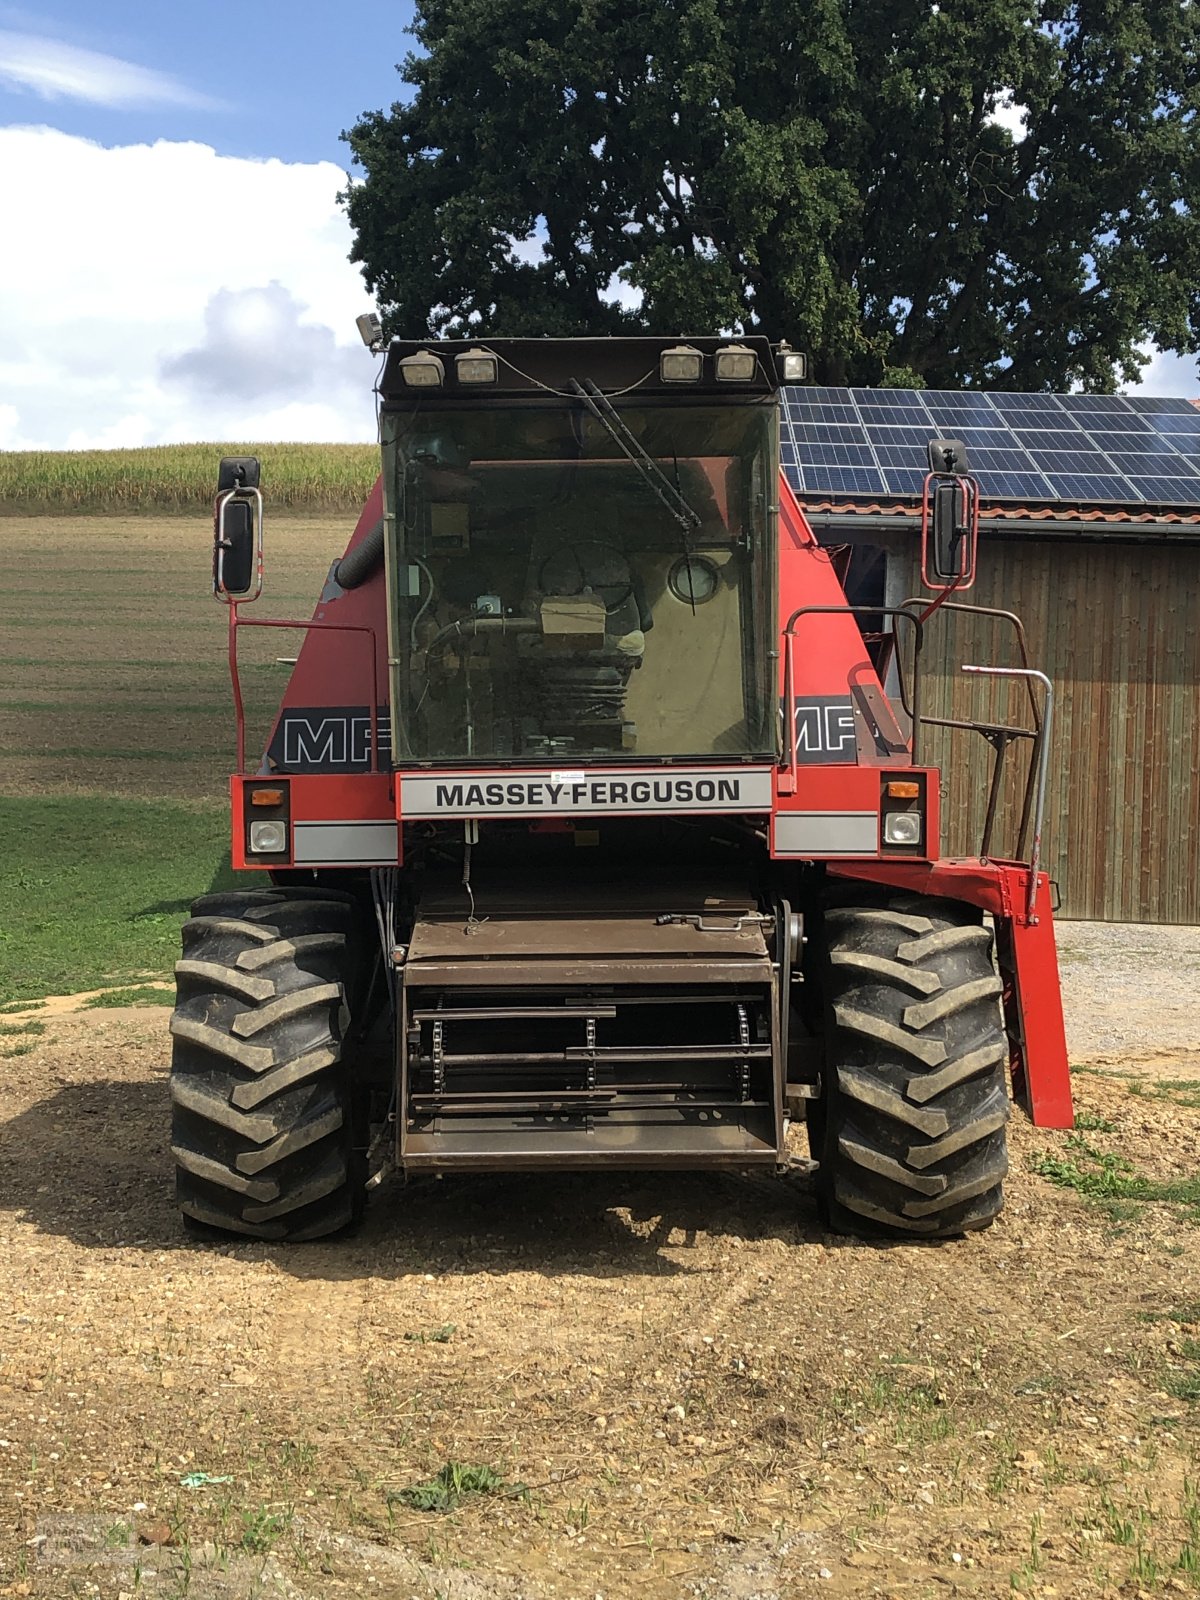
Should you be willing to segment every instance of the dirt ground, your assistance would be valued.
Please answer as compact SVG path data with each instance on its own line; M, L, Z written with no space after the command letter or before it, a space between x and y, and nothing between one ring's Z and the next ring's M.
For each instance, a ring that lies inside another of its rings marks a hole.
M942 1245L868 1245L824 1234L804 1181L667 1176L488 1178L379 1187L362 1231L348 1242L292 1247L196 1244L179 1231L166 1143L166 1010L58 1010L41 1036L5 1036L0 1090L0 1594L23 1596L329 1597L758 1600L792 1597L1194 1594L1200 1584L1200 1010L1195 1003L1200 931L1068 926L1061 935L1081 1130L1072 1137L1013 1120L1007 1210L989 1233ZM440 1474L455 1487L483 1486L447 1510L419 1510L405 1493ZM1165 1199L1130 1199L1121 1157Z

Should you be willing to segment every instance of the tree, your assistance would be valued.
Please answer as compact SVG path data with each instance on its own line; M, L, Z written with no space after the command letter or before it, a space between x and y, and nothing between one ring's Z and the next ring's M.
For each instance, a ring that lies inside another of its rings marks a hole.
M1200 180L1200 7L1179 0L890 0L420 0L413 31L420 47L400 67L410 100L364 116L345 137L364 176L342 196L357 237L352 251L391 331L420 335L761 331L810 351L821 381L1106 391L1138 374L1146 341L1183 353L1200 349L1200 229L1193 209Z

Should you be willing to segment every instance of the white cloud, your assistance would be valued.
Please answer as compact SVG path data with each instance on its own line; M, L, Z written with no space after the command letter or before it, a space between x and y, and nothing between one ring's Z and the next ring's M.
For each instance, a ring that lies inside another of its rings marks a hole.
M30 92L45 100L71 99L115 109L173 106L213 109L218 103L193 91L170 76L109 55L74 46L54 38L0 28L0 81L15 89Z
M369 441L374 437L373 360L358 340L353 318L371 306L360 277L347 259L352 234L335 197L346 177L333 163L304 164L224 158L206 145L170 142L109 148L44 127L0 127L0 214L9 219L0 274L0 448L55 448L204 440L324 439Z
M1161 396L1180 396L1193 399L1200 396L1200 363L1196 356L1183 356L1150 348L1146 352L1151 358L1148 365L1143 369L1137 384L1125 387L1122 392Z

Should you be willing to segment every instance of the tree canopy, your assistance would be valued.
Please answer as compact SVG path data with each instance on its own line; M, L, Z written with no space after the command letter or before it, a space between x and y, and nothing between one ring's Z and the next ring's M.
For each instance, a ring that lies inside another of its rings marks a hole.
M418 0L414 50L400 67L409 99L363 117L345 136L362 174L342 195L356 236L353 251L390 331L415 336L760 331L809 351L821 381L1104 391L1136 376L1146 341L1183 353L1200 349L1200 230L1194 210L1200 178L1200 7L1183 0L684 0Z

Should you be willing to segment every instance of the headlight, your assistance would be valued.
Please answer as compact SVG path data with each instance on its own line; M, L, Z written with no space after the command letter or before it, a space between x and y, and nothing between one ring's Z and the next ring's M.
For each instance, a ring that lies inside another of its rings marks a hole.
M922 820L920 813L916 812L885 812L883 830L884 843L895 845L911 846L920 844Z
M249 830L249 850L254 853L282 853L287 851L287 823L279 820L252 821Z

